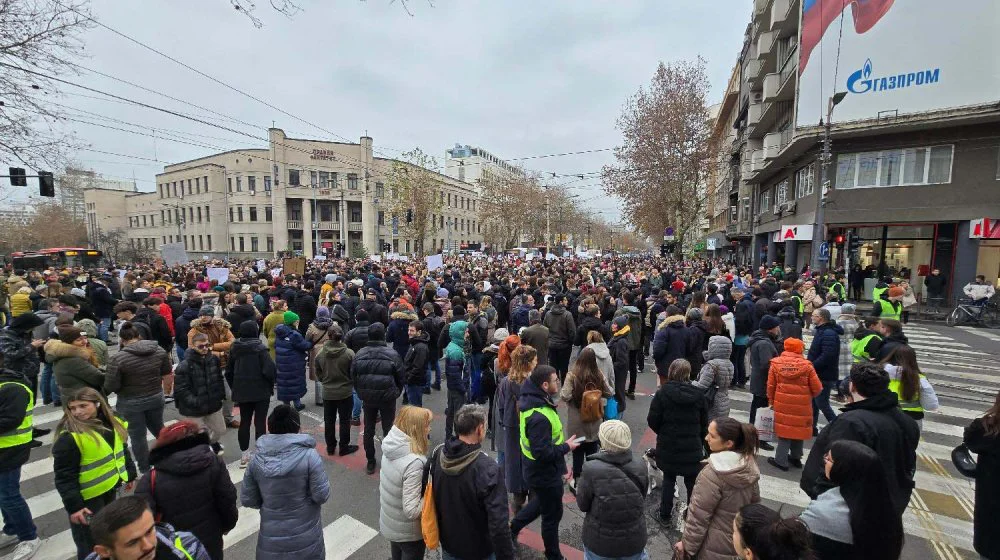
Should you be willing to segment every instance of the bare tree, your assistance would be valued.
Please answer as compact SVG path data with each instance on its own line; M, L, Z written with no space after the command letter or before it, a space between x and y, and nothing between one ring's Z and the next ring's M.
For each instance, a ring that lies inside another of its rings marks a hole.
M259 29L263 27L263 21L257 16L256 12L257 6L253 0L229 0L234 9L240 12L248 18L254 26ZM297 3L292 0L268 0L271 7L276 11L286 17L290 18L299 13L302 9Z
M99 231L96 241L96 245L104 254L105 260L111 263L117 263L121 262L127 248L127 234L122 228L117 228L112 230L106 230Z
M414 252L422 255L424 251L424 240L434 235L440 229L431 216L440 215L443 208L440 179L430 170L437 167L436 160L418 148L401 155L402 161L394 161L389 171L385 188L389 189L387 204L388 214L398 220L401 236L411 238L414 242Z
M706 202L703 183L708 173L711 160L708 140L711 132L706 103L709 85L705 70L705 61L700 57L695 61L664 65L661 61L648 88L642 88L627 101L616 126L623 133L623 144L614 149L618 164L604 167L602 174L605 191L623 200L624 217L640 234L657 238L666 227L674 227L678 247L682 247L688 238L697 235Z
M60 92L59 84L38 74L56 76L77 73L72 61L83 53L82 34L91 24L88 18L87 0L0 0L0 65L3 69L3 85L0 89L0 160L16 161L35 169L56 169L61 167L67 153L77 145L72 135L61 132L57 124L63 112L49 102ZM23 71L30 69L34 74Z

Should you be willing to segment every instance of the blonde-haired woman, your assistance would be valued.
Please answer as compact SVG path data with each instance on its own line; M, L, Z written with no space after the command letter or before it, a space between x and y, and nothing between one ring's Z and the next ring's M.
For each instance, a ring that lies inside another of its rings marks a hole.
M128 444L127 422L116 417L102 395L94 388L83 388L63 400L64 416L56 428L57 433L52 452L56 488L69 515L72 536L77 548L77 557L82 560L93 551L94 543L89 527L90 518L115 499L118 487L123 485L130 491L137 475Z
M513 494L512 504L515 515L523 506L527 498L528 487L522 476L522 455L520 444L518 402L522 385L538 363L537 350L529 345L521 344L514 349L510 356L511 364L508 374L500 383L497 394L498 421L504 433L504 444L497 461L504 463L506 490Z
M428 442L433 414L430 410L414 406L404 406L397 415L393 426L382 442L382 467L379 486L380 494L380 514L379 518L380 532L390 543L392 560L420 560L424 558L425 548L421 530L421 514L423 505L422 484L424 466L427 460Z

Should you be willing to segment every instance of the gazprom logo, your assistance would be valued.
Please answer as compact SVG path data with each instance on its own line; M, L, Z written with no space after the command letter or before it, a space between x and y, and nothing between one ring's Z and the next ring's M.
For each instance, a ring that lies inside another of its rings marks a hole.
M938 83L940 78L940 68L923 70L882 77L872 77L873 67L871 59L867 59L863 67L850 75L847 81L847 88L851 93L859 94L904 88L915 86L921 86Z

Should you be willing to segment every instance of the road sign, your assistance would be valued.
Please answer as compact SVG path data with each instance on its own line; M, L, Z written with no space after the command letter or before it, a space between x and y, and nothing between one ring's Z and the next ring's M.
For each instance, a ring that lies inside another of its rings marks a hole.
M667 227L664 231L664 235L663 239L665 242L670 241L675 241L674 228L672 227Z
M829 261L830 257L830 243L825 241L821 243L819 250L819 261Z

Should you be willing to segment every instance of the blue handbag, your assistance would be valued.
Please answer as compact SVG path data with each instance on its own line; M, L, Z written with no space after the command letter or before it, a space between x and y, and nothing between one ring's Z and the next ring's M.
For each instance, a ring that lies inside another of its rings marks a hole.
M618 406L618 402L616 398L612 397L607 399L605 406L605 420L614 420L619 418Z

